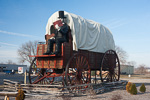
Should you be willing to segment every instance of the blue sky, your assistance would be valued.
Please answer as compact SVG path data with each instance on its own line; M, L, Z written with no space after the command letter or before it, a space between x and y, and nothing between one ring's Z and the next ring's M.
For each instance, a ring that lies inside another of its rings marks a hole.
M64 10L68 12L73 13L87 19L93 20L102 24L110 29L114 37L115 43L122 48L128 53L128 61L135 61L138 67L139 64L144 64L150 67L150 39L150 0L56 0L0 0L0 62L7 62L9 59L17 63L18 59L17 50L21 44L26 42L35 40L44 41L45 29L48 19L53 13L60 10Z

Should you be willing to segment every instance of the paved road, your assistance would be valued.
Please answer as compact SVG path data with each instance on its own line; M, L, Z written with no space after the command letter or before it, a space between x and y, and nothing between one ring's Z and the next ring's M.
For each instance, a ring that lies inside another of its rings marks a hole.
M21 82L21 83L24 82L24 75L16 74L10 74L10 75L3 73L0 72L0 85L4 84L3 83L3 79L6 79L14 81ZM27 83L28 81L28 76L27 78Z
M10 75L0 72L0 85L4 84L3 83L3 79L7 79L13 81L20 82L18 83L23 83L24 81L24 73L23 75L17 74L10 74ZM60 77L56 77L54 81L57 82L55 81L60 82L62 81L62 78ZM29 83L29 80L27 75L27 83Z

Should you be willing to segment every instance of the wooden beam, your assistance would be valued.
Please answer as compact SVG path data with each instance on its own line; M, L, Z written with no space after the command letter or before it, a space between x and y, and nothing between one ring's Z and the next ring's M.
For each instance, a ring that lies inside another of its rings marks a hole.
M18 93L19 92L0 92L0 96L9 96L7 97L11 96L12 97L16 97Z

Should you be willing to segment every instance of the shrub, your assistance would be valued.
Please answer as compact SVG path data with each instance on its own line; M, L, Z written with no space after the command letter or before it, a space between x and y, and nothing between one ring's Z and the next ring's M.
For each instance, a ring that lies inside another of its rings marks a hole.
M137 89L135 84L132 84L130 88L130 92L132 95L136 95L137 93Z
M146 90L146 88L144 84L142 84L140 88L140 92L144 93Z
M130 88L132 84L131 82L128 82L126 86L127 93L128 91L130 94Z
M17 94L16 100L24 100L25 98L24 91L21 89L18 90L18 96Z

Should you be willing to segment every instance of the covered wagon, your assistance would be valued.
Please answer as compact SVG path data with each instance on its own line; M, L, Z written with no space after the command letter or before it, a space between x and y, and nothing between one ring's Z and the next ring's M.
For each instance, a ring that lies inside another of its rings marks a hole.
M49 19L46 28L46 33L45 37L46 41L46 44L38 44L37 47L37 54L30 57L35 57L31 65L30 64L29 78L29 82L32 84L52 84L55 79L55 77L63 77L63 82L62 80L63 85L68 86L78 84L82 84L93 83L97 84L101 82L107 82L118 81L120 76L120 65L118 57L115 51L115 45L114 40L112 34L109 29L102 25L102 24L95 22L94 21L85 19L77 15L64 11L64 16L66 17L64 21L70 28L68 32L68 42L64 42L61 47L61 55L43 55L44 51L45 53L47 49L47 40L54 36L51 32L51 26L60 19L59 16L59 11L53 14ZM55 44L54 46L54 51L55 49Z

